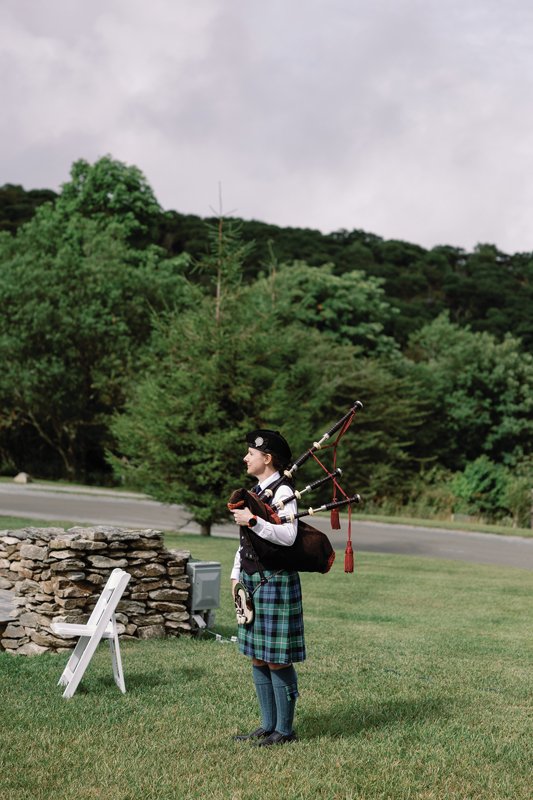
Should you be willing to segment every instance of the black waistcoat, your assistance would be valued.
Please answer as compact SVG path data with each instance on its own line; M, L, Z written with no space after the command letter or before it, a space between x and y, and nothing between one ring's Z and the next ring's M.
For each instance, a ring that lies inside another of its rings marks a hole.
M248 574L253 574L259 571L258 556L261 557L255 548L250 547L250 538L261 538L256 535L252 537L248 536L251 529L240 527L240 547L241 569ZM274 497L269 498L261 497L262 501L267 505L271 506L274 499ZM277 486L288 485L292 490L292 485L288 480L284 480ZM270 568L261 562L262 569Z

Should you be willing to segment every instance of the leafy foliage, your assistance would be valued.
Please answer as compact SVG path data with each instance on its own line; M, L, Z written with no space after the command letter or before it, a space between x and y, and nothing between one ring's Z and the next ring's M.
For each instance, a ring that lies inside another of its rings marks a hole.
M533 357L522 352L519 341L508 335L501 343L488 333L477 333L453 323L444 314L411 339L408 355L413 363L412 376L426 396L432 410L421 446L423 452L432 452L444 465L454 469L462 469L466 463L484 454L495 461L512 464L531 452L533 437Z
M246 432L256 426L281 427L296 451L303 446L310 424L331 399L334 389L334 361L329 356L331 348L319 335L294 321L288 328L278 314L275 294L241 283L242 261L247 252L231 224L222 230L218 226L212 229L211 252L196 268L208 272L212 291L184 314L170 313L156 323L151 344L151 365L137 384L123 414L117 417L113 427L121 452L110 457L115 471L131 485L141 488L162 501L183 503L208 534L211 524L227 516L226 502L230 494L244 479L242 464Z
M462 325L468 324L473 331L488 332L500 340L508 333L522 340L527 349L533 344L533 319L530 312L533 301L533 253L504 254L491 244L479 244L470 254L459 248L441 245L428 250L408 242L388 240L361 230L341 230L326 234L314 229L284 228L256 221L239 221L243 242L256 244L243 261L242 272L245 281L252 282L271 261L273 252L279 263L292 264L303 262L320 271L325 264L332 264L335 275L359 271L382 281L385 301L397 311L387 322L384 333L393 337L402 348L406 346L409 337L447 310L452 321ZM162 212L140 172L133 167L128 168L130 184L125 191L115 191L117 163L108 157L100 161L100 174L87 179L94 169L85 162L78 162L71 194L91 215L95 212L132 215L145 233L138 232L141 241L159 244L171 256L187 253L195 260L202 260L209 251L208 228L218 221L172 211ZM0 188L0 229L14 231L39 203L54 197L45 190L26 192L10 185ZM191 272L188 276L198 281L201 277ZM90 190L90 200L87 206L85 191Z
M150 315L154 309L188 303L195 291L180 275L181 261L170 261L154 248L138 249L128 241L134 225L108 214L83 215L78 198L71 202L72 188L68 185L56 205L43 205L32 220L12 238L6 235L0 240L0 305L3 311L0 321L0 356L4 367L0 375L1 431L8 441L18 442L18 469L33 463L29 447L37 440L60 458L63 472L70 478L86 476L90 452L101 450L110 414L124 403L125 384L142 361L142 351L151 331ZM89 203L89 192L85 189L85 205ZM96 164L95 171L99 172L103 164ZM85 183L91 184L90 170Z
M340 276L333 274L333 265L327 264L317 269L304 262L283 265L271 273L270 278L257 281L257 291L270 293L274 300L277 315L283 324L288 325L295 321L324 334L332 344L350 344L362 346L367 353L381 354L394 352L397 348L395 341L383 333L386 325L396 311L386 302L380 280L367 276L361 271L347 272Z
M21 185L5 184L0 189L0 230L15 234L19 227L32 219L37 208L44 203L54 201L57 196L54 191L46 189L25 191Z
M507 481L506 469L501 465L495 464L485 456L481 456L474 461L466 465L464 472L456 474L452 482L452 488L459 502L456 510L465 512L469 514L494 518L501 515L504 510L504 498Z
M330 233L232 220L207 225L198 217L162 210L141 171L106 156L93 164L78 160L60 194L8 185L0 188L0 444L0 470L27 469L45 475L87 479L107 469L103 451L111 451L116 474L160 499L185 503L205 529L223 514L227 495L243 477L240 466L244 434L250 426L282 427L297 454L308 448L310 437L328 428L357 398L365 404L343 449L344 483L377 507L398 508L407 503L445 513L459 500L473 509L475 503L466 489L490 463L503 482L495 492L482 491L484 515L527 519L533 420L533 360L527 349L533 341L532 302L533 255L525 253L509 256L487 243L469 252L442 245L431 250L357 230Z

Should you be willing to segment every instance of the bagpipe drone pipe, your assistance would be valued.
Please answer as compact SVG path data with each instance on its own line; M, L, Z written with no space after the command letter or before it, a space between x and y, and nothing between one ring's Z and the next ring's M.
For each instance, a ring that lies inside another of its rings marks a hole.
M363 407L361 401L356 401L350 410L327 431L312 447L305 451L281 477L258 495L244 488L238 489L231 495L228 504L229 510L248 507L253 514L274 524L297 521L297 538L292 546L275 544L262 538L249 527L243 528L243 533L248 539L262 569L282 569L326 573L330 570L335 558L335 552L326 534L304 521L301 517L331 510L331 528L340 529L338 508L348 506L348 537L345 552L344 572L353 572L353 551L351 541L351 505L362 500L358 494L350 496L344 492L338 481L342 473L336 466L336 453L339 442L348 429L357 411ZM311 456L327 474L299 491L295 489L291 496L269 504L277 488L293 477L295 473ZM280 513L287 503L323 485L329 481L333 484L333 498L331 502L287 516ZM332 446L334 467L330 472L314 453ZM337 438L328 445L328 441L338 432ZM337 499L338 494L342 495L342 499Z

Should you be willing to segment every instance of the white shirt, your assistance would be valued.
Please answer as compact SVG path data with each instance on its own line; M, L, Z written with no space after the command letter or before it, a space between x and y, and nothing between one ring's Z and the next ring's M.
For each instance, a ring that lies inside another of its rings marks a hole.
M297 521L280 524L274 524L257 516L257 521L252 531L264 539L280 545L289 546L295 543L297 532ZM282 485L275 491L273 500L280 500L289 497L293 494L293 490L287 485ZM237 550L231 575L231 580L239 580L241 566L240 549L240 545ZM297 504L295 499L286 504L283 510L279 513L283 515L297 514ZM270 484L275 482L280 476L279 471L258 483L262 490Z

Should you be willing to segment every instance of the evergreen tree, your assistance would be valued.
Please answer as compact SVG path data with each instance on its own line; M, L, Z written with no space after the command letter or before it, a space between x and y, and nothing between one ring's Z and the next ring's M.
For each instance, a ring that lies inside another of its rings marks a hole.
M308 447L322 411L332 404L338 360L332 356L332 346L318 333L295 322L288 326L277 315L275 293L272 286L243 284L242 268L249 248L242 243L238 229L222 222L212 233L210 254L198 264L198 269L210 277L211 291L184 314L170 313L157 323L151 347L151 364L139 380L124 413L117 417L113 427L120 449L110 458L116 472L130 484L163 501L185 505L206 536L214 522L227 519L226 499L245 479L242 459L246 451L245 435L253 427L282 427L295 452Z

